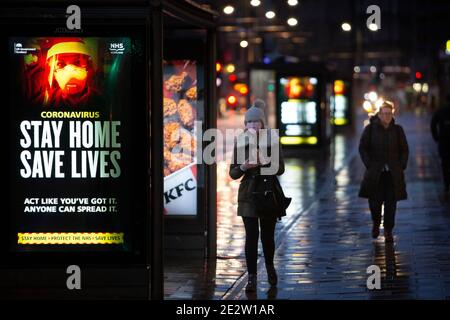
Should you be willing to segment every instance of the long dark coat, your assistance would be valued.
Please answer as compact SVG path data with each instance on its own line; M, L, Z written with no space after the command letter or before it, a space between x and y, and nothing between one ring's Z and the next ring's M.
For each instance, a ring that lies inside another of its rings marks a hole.
M238 163L237 154L239 148L242 153L242 148L245 149L245 154L249 155L249 144L241 143L239 138L234 146L233 161L230 165L229 174L232 179L236 180L242 177L238 192L238 208L237 212L238 216L258 218L258 217L253 200L252 192L254 191L254 180L252 176L260 174L260 167L258 167L242 171L240 167L242 163ZM276 175L283 175L285 169L283 154L280 143L279 148L279 167ZM277 214L275 211L273 218L277 218ZM285 213L280 214L285 216Z
M366 169L360 189L359 196L365 198L375 198L380 177L385 164L387 164L392 176L394 193L396 201L407 199L407 194L404 174L404 170L406 170L409 153L408 144L402 126L395 124L394 118L391 122L388 128L384 128L378 116L373 116L370 121L370 124L366 126L360 139L359 152Z
M440 109L433 115L431 123L431 130L434 140L438 142L439 152L440 157L446 159L450 159L450 105L446 105L446 106Z

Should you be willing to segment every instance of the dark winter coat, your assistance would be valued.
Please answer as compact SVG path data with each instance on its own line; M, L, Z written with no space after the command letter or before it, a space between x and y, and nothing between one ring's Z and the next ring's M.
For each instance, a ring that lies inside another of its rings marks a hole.
M396 201L407 199L407 195L404 172L407 166L409 152L408 145L403 129L400 125L395 124L395 119L392 120L387 129L382 125L378 116L373 116L364 130L360 140L359 151L362 160L366 168L359 194L360 197L372 199L376 197L377 189L380 177L386 163L392 176L394 193Z
M252 193L254 190L254 183L255 181L252 177L260 174L260 167L250 169L243 171L240 167L242 163L238 163L237 154L238 149L244 148L247 156L248 155L249 145L244 143L242 144L239 140L234 144L233 160L230 166L229 173L230 177L235 180L243 177L240 183L238 194L238 208L237 212L238 216L247 217L258 217L253 201ZM282 175L285 170L284 160L281 148L279 144L279 167L276 175ZM278 214L274 212L274 218L277 218ZM271 165L266 165L264 166L268 167ZM286 215L284 213L280 215Z
M450 105L447 105L439 110L433 115L431 123L431 130L434 140L438 142L439 150L440 157L446 159L450 158Z

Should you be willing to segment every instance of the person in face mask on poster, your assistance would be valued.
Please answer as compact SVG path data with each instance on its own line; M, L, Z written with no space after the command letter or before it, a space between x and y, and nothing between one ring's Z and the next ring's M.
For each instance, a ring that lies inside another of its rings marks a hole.
M48 51L46 61L46 65L48 72L48 88L45 93L44 102L45 106L59 109L64 108L85 108L94 109L100 107L103 102L98 92L94 88L92 82L94 71L91 54L87 45L81 41L69 40L71 41L60 42L53 45Z
M283 157L280 145L278 139L269 139L268 144L272 150L276 150L273 143L278 144L279 156L275 157L271 154L272 159L268 162L258 156L255 164L246 157L251 151L251 143L244 138L246 132L251 131L255 133L261 133L261 129L264 129L265 117L263 109L265 104L262 100L256 100L253 106L248 109L245 115L245 129L244 133L237 137L234 149L233 161L230 166L229 174L232 179L238 179L242 177L238 193L238 210L237 214L242 217L245 229L246 236L245 245L245 252L248 275L248 282L246 288L246 292L252 293L256 292L257 286L257 265L259 233L261 228L261 240L263 248L268 280L269 284L274 288L277 284L278 279L274 264L275 243L274 237L277 218L281 219L281 216L286 215L283 210L277 210L271 211L268 215L262 214L254 200L255 182L258 176L261 177L263 167L267 167L277 162L278 165L275 169L274 175L282 175L285 169ZM262 148L267 148L259 135L259 141L256 142L258 150ZM238 154L245 154L245 162L240 162ZM280 194L284 197L281 189ZM270 129L267 133L270 135Z

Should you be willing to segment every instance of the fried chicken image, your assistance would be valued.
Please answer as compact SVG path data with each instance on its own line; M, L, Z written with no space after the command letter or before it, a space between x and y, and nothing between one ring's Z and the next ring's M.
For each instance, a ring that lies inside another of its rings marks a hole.
M185 83L188 75L187 72L183 72L179 75L172 75L169 79L165 81L165 89L171 92L178 92L182 90Z
M180 134L180 124L177 122L169 122L165 124L164 125L164 144L168 149L172 149L179 141L181 137Z
M171 161L171 156L172 154L170 150L165 145L164 147L164 152L163 150L164 160L167 162Z
M195 119L194 111L193 107L191 105L187 100L183 99L181 99L178 104L178 111L180 118L181 121L185 127L192 127L194 123L194 117Z
M183 149L184 150L189 150L190 152L190 154L194 154L196 149L196 141L195 137L191 134L189 133L183 132L181 138L180 145Z
M172 153L172 158L168 165L169 170L172 172L178 171L188 165L192 162L192 156L187 154L181 153Z
M172 99L168 98L164 98L163 103L163 104L164 117L166 117L174 115L177 111L177 106L176 102Z
M197 98L197 89L194 85L194 87L192 87L186 91L186 95L187 99L192 100L196 100Z
M179 143L173 148L172 152L177 153L183 153L191 155L194 155L196 150L196 140L194 136L190 133L186 131L183 130L181 133L181 138Z
M171 172L167 166L165 166L164 169L164 177L165 177L171 174Z

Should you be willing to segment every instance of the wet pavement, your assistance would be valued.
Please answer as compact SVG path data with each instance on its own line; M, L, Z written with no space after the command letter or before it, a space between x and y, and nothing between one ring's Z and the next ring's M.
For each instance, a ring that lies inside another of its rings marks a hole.
M371 239L371 221L367 201L357 197L359 186L364 169L357 150L360 133L362 129L362 118L360 114L356 132L344 132L337 134L328 150L302 152L299 156L286 159L286 173L279 178L286 195L293 198L286 217L277 225L275 263L279 276L278 288L270 288L267 280L261 248L258 269L258 292L248 296L244 290L247 278L244 253L245 235L241 218L236 216L238 182L228 178L228 166L225 162L218 163L218 259L213 261L165 261L165 299L386 299L450 299L450 205L441 200L441 188L440 167L435 144L429 132L429 118L411 113L403 113L397 120L405 129L410 149L410 156L406 176L409 199L398 203L394 244L384 244L383 231L377 240ZM381 271L381 290L368 290L366 283L368 277L367 268L372 265L378 266Z

